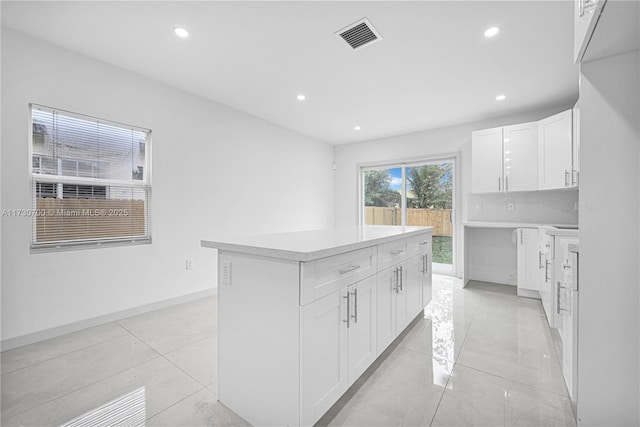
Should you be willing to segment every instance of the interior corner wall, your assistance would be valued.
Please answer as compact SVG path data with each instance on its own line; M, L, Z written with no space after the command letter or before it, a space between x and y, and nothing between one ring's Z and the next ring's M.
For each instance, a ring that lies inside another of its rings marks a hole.
M31 220L24 217L2 217L2 339L6 340L150 304L210 290L216 286L216 251L200 247L201 238L214 238L218 233L260 233L333 227L334 223L334 182L332 146L227 107L10 30L3 29L1 41L2 207L6 209L31 208L30 160L28 156L29 102L151 129L153 164L151 218L152 244L30 254ZM185 259L193 260L193 270L186 271Z
M580 109L580 210L579 214L580 238L579 273L578 424L588 426L614 425L619 426L640 425L640 319L638 305L640 294L640 160L640 55L637 51L608 57L581 64Z
M336 146L334 152L336 167L336 178L335 182L336 194L336 226L346 226L358 224L358 208L359 198L358 191L359 169L362 164L384 163L405 160L419 160L448 153L460 153L460 161L458 174L458 196L456 200L456 215L455 240L457 272L458 277L462 277L463 253L463 229L462 222L469 219L467 204L471 190L471 131L538 120L568 109L573 106L567 105L534 111L425 131L373 140ZM539 201L545 198L541 196Z

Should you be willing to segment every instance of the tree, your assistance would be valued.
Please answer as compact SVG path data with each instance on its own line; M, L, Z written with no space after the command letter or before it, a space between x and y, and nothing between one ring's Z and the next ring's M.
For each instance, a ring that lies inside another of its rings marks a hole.
M418 166L409 168L406 178L410 185L415 198L407 199L407 207L414 208L452 209L452 173L453 171L451 163L443 163Z
M365 206L370 206L387 207L399 205L401 201L401 196L399 192L395 191L390 188L391 181L391 177L388 170L372 170L364 172L365 195Z

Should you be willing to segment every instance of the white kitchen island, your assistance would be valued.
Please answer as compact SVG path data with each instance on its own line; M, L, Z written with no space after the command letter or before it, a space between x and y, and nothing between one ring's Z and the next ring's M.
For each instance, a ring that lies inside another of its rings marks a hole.
M364 226L358 227L251 236L223 239L202 240L202 246L218 249L218 393L219 401L255 426L313 425L413 320L431 299L431 227Z

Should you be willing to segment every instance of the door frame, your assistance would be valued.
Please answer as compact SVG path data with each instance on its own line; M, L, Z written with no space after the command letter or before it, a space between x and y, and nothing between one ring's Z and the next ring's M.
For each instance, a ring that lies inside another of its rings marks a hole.
M398 167L402 168L402 172L403 182L405 179L405 168L411 166L442 161L452 161L454 170L452 188L452 219L453 225L452 248L452 270L448 272L438 271L433 272L440 274L445 274L459 277L460 263L458 252L462 245L461 239L463 231L461 224L461 174L462 169L461 160L461 151L456 151L431 155L358 163L356 165L358 192L356 215L356 223L359 227L364 225L364 171L374 169L386 169ZM402 185L402 224L406 224L406 188Z

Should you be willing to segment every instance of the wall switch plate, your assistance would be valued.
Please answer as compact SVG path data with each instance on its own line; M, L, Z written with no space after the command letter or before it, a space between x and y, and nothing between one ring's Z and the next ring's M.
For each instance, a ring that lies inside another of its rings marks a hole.
M510 211L511 212L515 210L515 203L511 202L507 203L507 211Z
M231 285L231 262L229 261L223 261L221 265L222 273L222 284L225 285Z
M192 270L193 268L193 261L187 258L185 266L186 270Z

